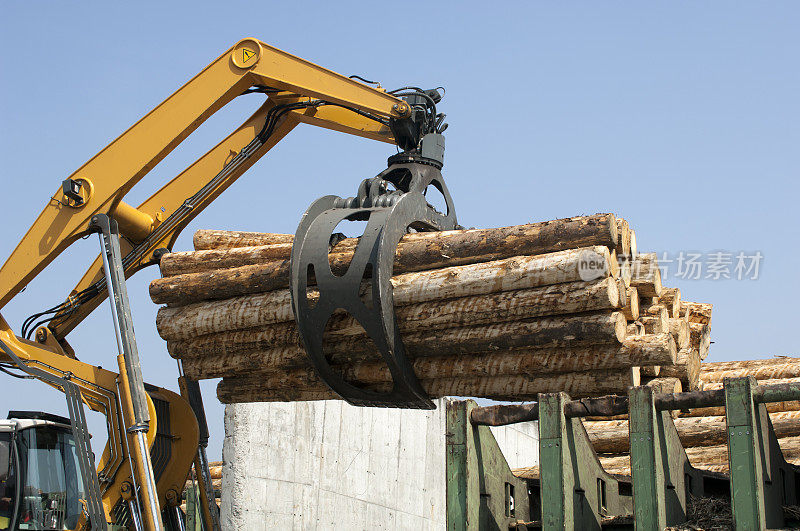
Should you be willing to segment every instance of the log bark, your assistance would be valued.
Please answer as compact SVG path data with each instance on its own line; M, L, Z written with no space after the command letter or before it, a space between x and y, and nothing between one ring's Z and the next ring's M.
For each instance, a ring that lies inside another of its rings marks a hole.
M702 368L702 378L704 382L722 382L724 378L733 378L747 376L752 376L758 380L773 380L800 377L800 358L790 358L775 358L768 360L754 360L735 362L722 362L705 364Z
M622 311L628 321L634 321L639 318L640 314L639 300L638 291L633 287L628 287L626 294L626 300L627 304L622 308Z
M616 222L612 214L591 216L497 229L450 231L408 234L398 244L394 267L394 273L428 270L451 266L485 262L519 256L531 256L590 246L603 246L613 249L616 244ZM220 299L258 292L287 288L289 284L289 260L276 260L270 262L240 266L235 268L182 275L154 280L150 286L150 295L155 303L179 305L201 300ZM329 254L332 271L337 274L344 274L354 253L350 250ZM346 239L335 248L347 243Z
M715 417L681 417L673 419L682 444L685 448L718 445L727 443L726 423L724 415ZM620 453L629 451L628 420L614 420L612 421L597 421L584 423L588 434L593 446L598 453ZM777 437L785 437L800 436L800 411L789 411L779 413L769 414Z
M244 265L252 265L270 261L285 260L291 256L292 243L278 243L268 245L201 250L167 253L162 256L159 264L162 277L166 277L199 272L240 267Z
M522 289L581 280L578 270L578 256L595 256L599 261L610 256L606 247L594 247L566 251L534 257L518 257L479 264L450 267L438 270L401 274L392 278L394 303L399 306L418 302L485 294L514 289ZM165 339L195 336L219 331L240 329L293 320L289 290L277 290L273 292L251 294L218 301L204 301L183 306L162 308L158 313L157 324L159 332ZM312 288L309 295L315 295Z
M711 324L711 317L713 305L709 303L699 303L686 301L682 301L681 306L681 316L686 316L688 321L691 323L695 323L709 325Z
M591 314L555 318L551 317L493 325L448 329L440 331L425 331L403 335L403 342L407 353L412 359L424 357L466 355L521 348L598 347L598 345L621 345L625 339L625 320L619 312L611 314ZM212 360L227 367L257 367L263 370L301 367L308 366L307 355L296 334L287 338L287 328L277 328L273 326L211 335L193 340L167 343L171 356L186 360L190 358ZM325 343L324 351L333 363L350 363L379 359L371 341L365 341L365 336L353 336L341 341ZM642 341L641 349L650 348L648 342Z
M711 446L687 448L686 452L691 465L695 468L715 472L728 473L728 459L727 444ZM630 460L629 455L605 455L600 457L601 464L608 474L630 475ZM784 457L788 462L797 465L800 461L800 437L787 437L778 440ZM529 470L527 474L535 474L536 470Z
M703 324L693 323L689 322L690 336L690 346L698 351L702 361L708 356L710 348L710 326Z
M765 403L766 408L769 413L772 413L788 411L800 411L800 401L784 401L782 402L775 402ZM682 416L703 417L725 415L725 408L722 406L717 407L695 408L683 413Z
M657 297L660 295L662 288L660 271L655 253L650 253L646 254L639 254L637 259L632 264L632 276L631 285L638 289L640 296L651 297Z
M629 387L638 385L640 381L638 369L591 371L580 373L569 373L539 377L515 376L452 378L420 380L421 385L432 398L446 396L468 396L483 397L501 400L523 400L538 399L538 393L565 391L574 398L612 394L626 394ZM262 376L247 378L223 379L217 387L217 396L222 403L274 401L292 401L334 399L338 397L319 380L315 372L309 371L307 380L298 381L285 375L266 379ZM366 387L377 392L387 392L391 385L376 384Z
M681 301L681 293L679 288L663 288L659 298L659 303L668 309L670 319L671 318L676 318L680 317Z
M621 313L597 312L588 314L531 318L538 301L545 300L560 288L553 286L541 290L551 292L542 296L529 296L530 290L503 293L473 298L401 307L396 312L398 328L407 347L430 336L438 336L456 341L456 349L462 342L458 338L484 333L495 343L487 348L503 348L502 342L512 341L518 346L565 346L583 344L621 343L625 336L625 320ZM300 348L300 340L295 323L292 321L258 327L220 332L179 340L168 341L168 350L175 358L224 354L272 349L285 346ZM335 352L337 342L352 343L366 340L366 333L354 319L346 314L333 317L326 332L326 341ZM601 290L615 287L613 282L597 287L600 294L609 292ZM540 339L530 338L534 333L541 333ZM506 337L514 334L521 334L516 338ZM530 339L531 343L526 345L524 337ZM485 338L477 337L475 341L480 342ZM543 305L539 310L549 312ZM417 348L426 348L421 342Z
M675 340L678 349L687 349L690 345L690 336L689 327L686 321L676 318L670 318L668 322L669 326L669 331Z
M208 230L199 230L194 233L193 242L195 250L222 249L230 249L240 247L255 246L285 243L291 244L293 241L293 235L287 234L282 234L238 231Z
M757 380L758 384L766 386L771 385L775 385L789 383L800 383L800 377L796 377L792 378L770 379ZM700 384L703 390L716 390L723 389L723 382L716 381L706 382L703 379L701 370Z
M676 362L673 366L666 366L662 368L662 376L678 378L681 382L684 389L688 391L699 390L700 386L699 380L700 368L700 360L698 351L690 348L684 348L678 350Z
M536 376L593 370L622 369L637 365L647 367L660 364L670 364L675 362L674 346L662 335L640 338L627 338L621 346L601 345L589 347L528 349L523 348L497 352L478 353L467 356L443 356L420 358L413 361L414 372L420 378L431 379L455 377L517 375ZM257 372L267 374L283 371L293 374L293 369L271 366L257 354L245 357L211 356L183 359L183 369L186 376L195 379L243 376ZM391 376L384 362L364 361L341 366L337 369L349 380L364 383L391 382Z

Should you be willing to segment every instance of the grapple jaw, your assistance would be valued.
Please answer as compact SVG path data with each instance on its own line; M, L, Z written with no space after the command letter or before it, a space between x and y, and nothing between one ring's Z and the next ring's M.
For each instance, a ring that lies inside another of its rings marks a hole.
M391 281L397 246L401 238L411 230L420 231L452 230L458 227L454 206L440 171L441 164L411 156L392 160L389 167L378 176L362 181L356 197L325 196L314 202L302 217L295 236L291 257L291 292L293 309L299 332L310 360L323 381L337 394L353 405L366 406L431 409L435 407L416 377L399 333L395 316ZM345 379L324 353L324 335L327 323L337 310L345 310L363 327L391 374L392 382L390 390L359 386ZM334 231L342 220L367 221L366 229L360 238L346 272L332 272L328 256L331 243L335 241ZM435 186L444 198L447 212L440 213L426 201L425 193L429 186ZM310 302L309 289L314 281L319 294L315 302ZM366 282L369 287L364 298L362 284Z

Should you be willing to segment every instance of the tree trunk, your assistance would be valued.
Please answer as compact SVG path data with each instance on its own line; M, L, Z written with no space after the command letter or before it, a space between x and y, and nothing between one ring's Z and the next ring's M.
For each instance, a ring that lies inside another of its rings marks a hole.
M617 231L618 235L616 248L617 256L622 260L628 260L630 253L630 229L629 224L625 219L617 218Z
M626 394L629 387L638 385L640 381L638 369L588 371L580 373L569 373L539 377L513 376L423 379L419 382L431 398L446 396L475 396L503 400L536 400L539 393L565 391L575 398L612 394ZM300 400L314 400L339 398L321 382L314 371L307 371L302 379L287 375L271 377L256 376L247 378L223 379L217 387L217 396L222 403ZM375 384L365 387L376 392L386 392L391 388L391 384Z
M714 417L679 417L674 420L683 448L718 445L727 443L726 421L724 415ZM620 453L629 451L628 420L615 420L613 421L602 421L586 422L585 426L593 446L598 453ZM779 413L769 414L777 437L800 436L800 411L789 411Z
M478 376L523 375L533 376L605 369L621 369L633 366L649 366L675 363L674 345L666 335L627 338L622 345L599 345L590 347L560 348L521 348L512 350L483 352L465 356L420 357L413 361L414 371L418 378L430 379L437 378ZM258 352L246 355L210 356L183 359L184 374L193 379L244 376L257 372L272 373L283 371L292 372L292 368L272 365L269 353ZM384 362L361 361L340 366L339 370L347 379L367 383L391 382L391 376Z
M678 350L688 348L690 344L690 337L689 326L684 320L673 318L669 318L669 331L675 340Z
M394 266L395 273L416 271L497 260L517 256L531 256L596 245L613 249L617 243L616 222L612 214L591 216L497 229L450 231L408 234L398 245ZM289 260L276 260L271 262L247 265L230 269L182 275L154 280L149 287L153 302L178 305L209 299L219 299L289 287ZM329 256L333 273L344 273L353 257L352 249L342 252L335 252L346 240L337 245Z
M495 323L543 316L570 314L592 311L616 309L619 305L619 291L613 278L598 281L565 283L549 286L450 299L442 299L396 307L395 314L402 331L409 332L424 329L454 328L471 325ZM269 305L268 297L257 296L248 301L229 299L228 304L216 303L198 305L182 312L185 307L160 309L157 319L157 328L161 337L169 341L196 338L203 335L250 328L279 325L296 329L287 291L284 297L277 298L281 305ZM356 320L346 312L340 310L329 322L327 332L331 337L359 335L363 330ZM275 317L289 317L279 323L274 322Z
M403 341L407 354L413 358L452 355L466 355L519 348L594 347L598 345L619 345L625 340L625 319L619 312L609 314L586 314L578 316L550 317L490 325L403 334ZM196 339L168 343L170 354L177 358L226 358L228 366L251 366L255 359L261 359L260 369L302 367L308 365L306 350L301 346L296 331L291 332L289 327L274 326L215 334ZM325 344L324 353L335 363L348 363L376 359L377 353L364 334ZM649 344L644 344L640 348L647 349Z
M626 294L627 304L622 309L622 311L628 321L634 321L640 317L640 312L638 290L634 287L628 287Z
M660 304L667 308L670 318L676 318L680 317L681 299L681 293L679 288L663 288L659 298L659 304Z
M659 269L655 253L639 254L637 259L632 264L632 276L631 285L637 288L640 296L651 297L658 297L662 289L660 269Z
M655 333L657 334L669 332L669 319L665 308L661 307L659 309L659 313L655 315L640 315L638 321L642 323L644 326L646 333Z
M674 377L680 380L684 389L688 391L699 390L700 361L699 354L697 350L689 348L683 348L678 351L675 365L663 367L661 375L665 377Z
M691 323L710 325L713 305L709 303L700 303L684 301L681 304L681 316L686 316L688 321Z
M708 325L689 322L690 336L690 346L695 349L698 350L701 360L704 360L708 355L710 347L710 328Z
M199 230L194 233L193 242L195 250L222 249L230 249L240 247L258 246L285 243L292 244L294 235L267 233L235 231L211 230Z
M773 380L800 377L800 358L790 358L775 358L768 360L753 360L734 362L726 362L710 363L702 365L702 381L707 382L722 382L725 377L734 378L746 376L752 376L758 380Z

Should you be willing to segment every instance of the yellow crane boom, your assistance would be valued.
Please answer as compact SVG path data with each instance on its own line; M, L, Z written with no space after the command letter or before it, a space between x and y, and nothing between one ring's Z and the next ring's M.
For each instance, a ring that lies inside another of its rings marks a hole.
M44 209L0 269L0 310L72 243L88 234L100 232L105 252L95 259L64 302L23 323L23 337L15 335L0 315L0 367L20 369L64 391L76 385L83 403L106 416L110 438L97 465L105 522L117 522L122 508L138 497L145 529L161 529L164 523L146 507L174 506L193 461L198 465L198 425L187 398L137 381L138 357L132 332L125 336L131 317L124 314L127 297L123 280L148 265L157 263L161 249L170 249L183 228L262 156L301 122L376 140L408 146L415 138L397 139L393 132L414 130L396 125L412 119L412 106L400 97L326 69L249 37L241 40L68 177L48 200ZM213 114L239 95L250 92L263 92L268 98L242 125L137 207L124 202L125 195L153 168ZM117 373L79 361L65 337L109 295L109 283L120 348ZM138 429L151 455L137 455L134 437ZM136 402L141 399L147 406L137 413ZM147 491L148 479L154 483L154 492ZM100 231L101 221L108 220L106 228Z

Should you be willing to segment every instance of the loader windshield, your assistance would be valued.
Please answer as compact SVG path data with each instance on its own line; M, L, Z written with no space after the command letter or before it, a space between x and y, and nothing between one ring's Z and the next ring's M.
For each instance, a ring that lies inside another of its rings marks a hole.
M80 474L74 441L70 431L63 428L52 426L40 426L20 431L18 437L20 461L20 470L22 478L22 498L17 519L17 527L21 530L61 530L72 529L76 526L82 510L81 500L85 498L83 482Z

